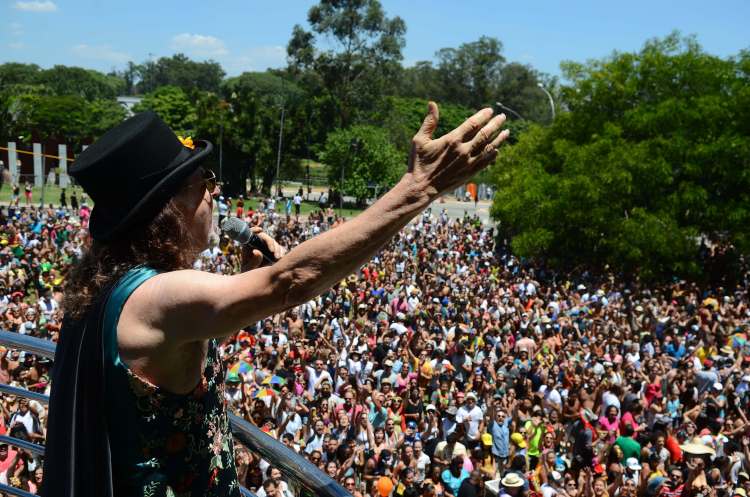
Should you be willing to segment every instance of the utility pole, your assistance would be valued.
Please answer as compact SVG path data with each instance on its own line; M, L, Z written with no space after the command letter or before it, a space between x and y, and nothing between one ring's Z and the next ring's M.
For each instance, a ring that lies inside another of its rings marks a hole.
M222 110L220 126L219 147L219 182L221 185L222 181L223 175L222 177L223 165L223 132L224 116Z

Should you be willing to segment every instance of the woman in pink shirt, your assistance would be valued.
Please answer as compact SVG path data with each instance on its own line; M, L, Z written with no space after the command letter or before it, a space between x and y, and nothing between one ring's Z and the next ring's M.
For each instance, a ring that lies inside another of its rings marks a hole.
M619 429L620 419L618 407L611 405L607 407L605 414L599 418L598 423L600 428L600 432L606 432L603 436L607 437L607 443L614 443L619 434Z

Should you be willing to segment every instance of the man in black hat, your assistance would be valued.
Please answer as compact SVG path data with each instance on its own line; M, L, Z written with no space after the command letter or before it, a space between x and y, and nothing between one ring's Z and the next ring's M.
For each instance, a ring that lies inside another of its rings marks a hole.
M428 115L413 141L408 170L396 186L356 218L295 247L288 255L266 234L259 235L280 260L272 266L260 267L261 252L246 250L243 273L231 277L190 270L195 257L208 246L214 197L219 194L214 175L200 165L212 150L210 142L179 139L153 112L136 115L107 133L81 154L69 171L95 203L89 226L93 244L66 281L69 289L64 304L66 318L61 331L53 374L43 495L141 495L146 493L212 496L239 495L229 424L221 393L224 375L216 341L263 318L309 301L356 269L439 195L462 184L493 161L508 132L498 133L506 117L492 117L491 109L483 109L453 131L436 140L431 137L438 124L438 106L430 102Z

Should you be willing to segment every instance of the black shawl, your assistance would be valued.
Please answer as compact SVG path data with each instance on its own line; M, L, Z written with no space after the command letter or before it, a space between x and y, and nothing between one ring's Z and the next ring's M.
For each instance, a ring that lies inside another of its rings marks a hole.
M110 286L102 294L84 317L75 321L65 318L60 333L51 377L52 389L50 398L42 491L40 495L46 497L113 497L113 489L110 444L106 422L104 365L102 328L105 308L111 292Z

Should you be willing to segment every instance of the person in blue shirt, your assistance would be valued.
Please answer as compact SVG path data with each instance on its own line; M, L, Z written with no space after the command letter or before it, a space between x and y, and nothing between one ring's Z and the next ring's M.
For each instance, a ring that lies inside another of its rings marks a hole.
M489 431L492 436L492 452L495 457L498 472L502 474L507 464L510 451L510 436L512 429L512 417L508 415L506 411L499 406L499 399L495 398L491 409L490 418Z
M456 497L463 481L471 475L463 468L464 462L462 456L455 456L452 459L449 467L441 473L441 478L445 486L445 495L448 497Z
M677 362L683 358L686 354L686 350L684 344L681 342L679 337L675 336L665 345L664 350L674 362Z

